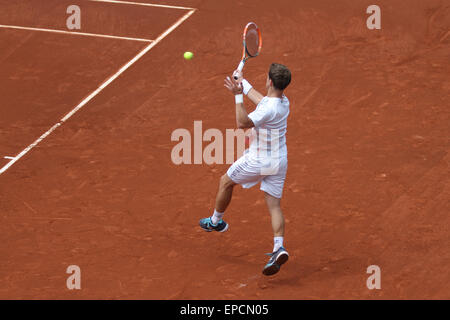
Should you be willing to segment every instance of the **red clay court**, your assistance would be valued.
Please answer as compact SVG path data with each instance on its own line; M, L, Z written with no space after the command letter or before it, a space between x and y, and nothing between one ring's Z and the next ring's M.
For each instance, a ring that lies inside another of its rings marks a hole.
M0 0L0 299L450 299L450 261L450 110L450 3L444 0L310 1L268 1L136 0L132 3L82 0ZM208 234L199 229L197 222L212 211L218 180L229 165L174 165L171 160L171 133L179 127L192 131L194 121L203 121L203 129L217 128L224 132L235 125L233 99L223 87L223 79L236 68L242 48L241 30L249 20L259 24L263 38L262 54L245 65L245 75L257 89L263 90L269 64L276 61L290 67L294 79L286 93L292 103L287 136L289 166L282 204L286 219L286 246L292 257L274 278L260 274L272 245L270 218L258 187L247 190L237 187L226 217L231 229L226 234ZM70 34L66 26L66 8L73 3L82 9L82 34ZM366 8L374 3L381 7L382 30L368 30ZM81 267L82 290L67 290L67 266L77 265ZM382 290L368 290L366 268L371 265L381 266ZM193 51L196 58L187 62L182 56L185 51Z

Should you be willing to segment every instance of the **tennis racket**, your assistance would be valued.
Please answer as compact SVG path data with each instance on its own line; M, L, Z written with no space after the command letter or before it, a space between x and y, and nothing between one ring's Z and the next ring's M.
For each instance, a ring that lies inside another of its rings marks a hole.
M244 65L249 58L253 58L259 55L262 47L262 39L260 31L258 27L255 23L251 22L246 25L243 34L243 52L241 61L238 66L237 70L242 71ZM236 76L233 77L237 80Z

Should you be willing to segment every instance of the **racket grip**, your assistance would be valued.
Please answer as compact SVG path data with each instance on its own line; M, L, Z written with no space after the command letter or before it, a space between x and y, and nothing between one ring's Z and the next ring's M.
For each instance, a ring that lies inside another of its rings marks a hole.
M245 61L244 63L243 59L239 64L237 69L238 71L242 71L244 66ZM234 78L236 80L238 79L235 75Z

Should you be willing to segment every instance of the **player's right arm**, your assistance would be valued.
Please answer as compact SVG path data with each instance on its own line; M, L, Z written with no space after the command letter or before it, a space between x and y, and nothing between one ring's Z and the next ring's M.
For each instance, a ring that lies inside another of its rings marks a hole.
M243 75L242 71L237 70L233 72L233 76L237 78L237 82L242 84L243 92L255 105L258 105L260 102L264 97L263 95L251 86L251 85L247 80L243 79Z
M234 78L226 77L224 86L235 95L236 113L236 124L238 129L244 129L254 127L254 125L252 121L249 117L243 103L243 95L242 86Z

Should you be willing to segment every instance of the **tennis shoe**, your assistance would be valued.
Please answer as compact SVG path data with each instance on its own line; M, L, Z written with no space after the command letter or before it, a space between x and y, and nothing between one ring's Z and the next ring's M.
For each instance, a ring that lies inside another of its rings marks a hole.
M216 231L219 232L224 232L228 230L228 225L225 221L221 219L217 224L213 224L210 216L209 218L204 218L200 220L199 224L202 229L208 232Z
M268 276L276 274L280 269L281 265L282 265L288 261L289 255L285 248L281 247L278 250L272 253L266 254L270 256L270 258L268 262L265 266L262 272L264 275Z

